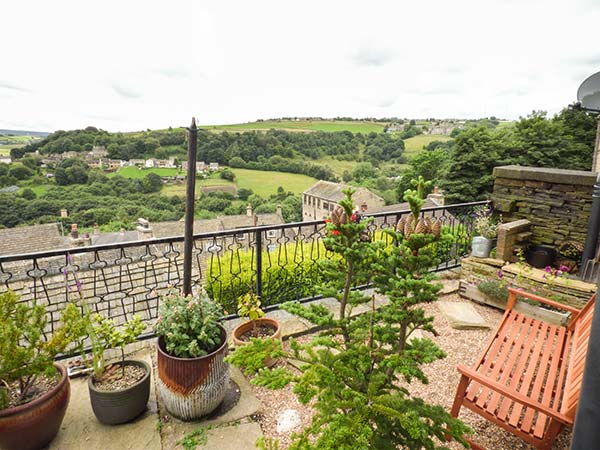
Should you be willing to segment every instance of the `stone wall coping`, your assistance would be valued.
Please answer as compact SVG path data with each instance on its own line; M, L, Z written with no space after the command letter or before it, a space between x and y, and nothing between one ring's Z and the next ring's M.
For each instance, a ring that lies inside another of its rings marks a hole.
M535 268L528 266L524 266L520 263L515 263L506 265L502 267L502 272L507 272L517 276L523 276L531 280L548 285L548 289L554 286L566 288L582 292L589 292L590 294L596 291L597 287L596 283L591 283L576 279L561 277L548 277L546 272L544 270Z
M531 225L530 221L526 219L521 219L513 221L507 223L503 223L498 227L498 231L503 230L507 231L509 233L516 233L522 231L528 230Z
M559 184L591 186L595 184L598 174L594 172L560 169L531 167L512 165L507 166L498 166L493 169L493 175L497 178L503 178L519 180L527 180L536 181Z

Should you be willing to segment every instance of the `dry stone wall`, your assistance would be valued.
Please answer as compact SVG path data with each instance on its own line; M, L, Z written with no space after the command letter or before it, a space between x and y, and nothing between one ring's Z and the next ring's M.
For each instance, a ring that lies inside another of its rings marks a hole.
M592 200L592 191L597 174L593 172L514 166L501 166L494 169L495 182L493 194L494 208L502 214L504 223L525 218L531 222L531 230L530 243L535 244L556 247L567 241L585 242Z

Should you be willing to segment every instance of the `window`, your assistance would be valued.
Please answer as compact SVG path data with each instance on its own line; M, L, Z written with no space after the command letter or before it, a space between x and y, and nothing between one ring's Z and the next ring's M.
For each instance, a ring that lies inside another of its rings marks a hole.
M307 198L308 198L305 194L303 197L303 203L306 204L307 204Z
M328 210L329 210L329 204L327 202L323 202L323 209Z
M320 209L321 205L321 200L319 199L317 199L317 207L319 207Z
M267 233L267 237L270 238L275 238L277 237L277 233L276 230L268 230Z

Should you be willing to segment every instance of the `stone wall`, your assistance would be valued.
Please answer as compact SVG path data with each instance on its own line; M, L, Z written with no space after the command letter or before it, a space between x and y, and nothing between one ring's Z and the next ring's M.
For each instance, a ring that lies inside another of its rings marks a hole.
M493 194L494 208L502 214L504 223L520 219L528 219L531 223L530 243L558 248L564 242L572 241L585 243L592 200L592 190L597 174L593 172L513 166L501 166L494 169L495 182Z

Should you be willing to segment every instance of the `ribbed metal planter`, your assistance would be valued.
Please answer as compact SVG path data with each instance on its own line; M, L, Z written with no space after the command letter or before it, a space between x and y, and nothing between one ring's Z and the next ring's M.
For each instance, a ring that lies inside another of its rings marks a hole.
M185 421L194 420L211 413L222 402L229 384L230 375L229 366L224 360L227 353L227 332L220 324L222 345L211 354L197 358L177 358L166 353L165 346L162 338L158 338L157 349L158 376L157 387L167 411L174 416Z
M11 408L0 410L0 450L37 450L46 446L58 433L68 406L70 395L70 386L67 371L63 366L55 363L54 365L60 373L61 378L59 384L40 397L28 403Z
M146 410L150 391L150 376L151 370L149 365L145 361L127 360L116 364L136 365L144 369L146 373L144 377L135 384L124 389L113 391L102 391L97 389L94 384L92 377L88 378L88 385L91 403L94 414L101 423L108 424L119 424L128 422L136 418Z

